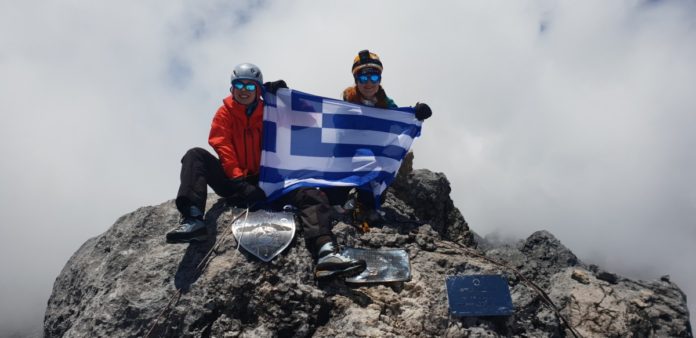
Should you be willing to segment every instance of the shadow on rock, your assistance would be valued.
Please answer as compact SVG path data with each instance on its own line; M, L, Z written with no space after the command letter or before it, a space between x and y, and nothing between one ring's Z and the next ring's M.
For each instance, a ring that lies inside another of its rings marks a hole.
M341 295L350 299L356 304L363 308L373 303L373 301L370 296L363 292L353 289L354 286L346 284L342 279L329 279L325 280L317 280L317 287L323 290L329 296L337 295Z
M206 214L205 218L209 237L207 241L203 242L196 242L190 243L178 267L174 281L175 287L185 293L189 290L191 285L199 278L202 272L202 264L207 255L214 246L217 240L218 233L217 228L218 224L218 220L227 208L224 199L219 199L210 209Z

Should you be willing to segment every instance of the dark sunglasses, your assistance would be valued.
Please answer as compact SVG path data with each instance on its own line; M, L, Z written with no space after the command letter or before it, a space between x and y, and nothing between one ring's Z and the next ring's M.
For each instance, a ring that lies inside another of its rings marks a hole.
M232 81L233 88L235 88L238 90L246 89L246 91L255 91L257 87L258 86L254 83L244 83L240 81L234 81L233 83Z
M365 84L369 81L376 84L380 82L381 80L381 75L379 74L362 74L356 76L356 80L361 84Z

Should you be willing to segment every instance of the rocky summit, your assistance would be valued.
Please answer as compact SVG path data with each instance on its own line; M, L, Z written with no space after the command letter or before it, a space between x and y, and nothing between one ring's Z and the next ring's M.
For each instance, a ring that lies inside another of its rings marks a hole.
M366 232L340 221L333 228L341 245L364 248L404 248L409 254L413 278L408 282L362 285L348 284L339 280L318 283L313 276L313 257L306 251L301 230L287 249L267 264L238 248L233 236L225 234L238 210L226 206L223 200L210 196L205 222L218 234L207 242L188 245L166 244L164 234L178 224L179 216L173 201L139 209L122 217L105 233L89 240L73 255L57 278L47 307L44 324L44 337L436 337L692 337L685 294L666 276L654 281L634 281L582 262L551 233L540 231L515 244L492 246L476 238L449 196L450 187L445 175L424 170L405 171L387 192L383 207L387 222ZM501 274L507 279L514 308L513 315L501 317L454 317L449 314L445 279L447 275ZM202 270L199 266L218 241L209 265Z

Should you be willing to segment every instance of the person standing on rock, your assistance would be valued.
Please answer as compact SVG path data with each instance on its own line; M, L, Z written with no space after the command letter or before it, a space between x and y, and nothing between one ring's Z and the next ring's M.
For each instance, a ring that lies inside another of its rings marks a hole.
M254 206L266 199L265 193L258 186L260 163L264 102L262 98L262 88L263 78L261 70L255 65L243 62L235 67L231 76L231 95L225 98L222 105L217 111L213 119L209 136L209 143L218 155L219 159L204 149L194 148L188 150L181 160L182 165L180 177L181 181L176 200L176 206L182 216L182 221L179 227L166 234L166 242L171 243L186 243L194 241L205 241L208 237L206 226L203 218L207 196L208 185L219 195L226 198L231 205L246 207ZM280 88L288 88L283 80L264 83L264 90L274 93Z
M398 107L394 101L388 97L381 83L382 79L383 65L378 55L368 50L362 50L354 57L352 67L352 72L354 80L354 84L343 91L342 96L344 101L366 106L387 109L394 109ZM365 221L371 225L375 225L383 222L381 214L377 213L373 208L374 204L371 193L358 194L358 199L360 203ZM418 120L423 121L432 116L432 110L427 104L418 102L414 107L415 111L415 115ZM413 159L413 152L408 152L403 162L411 163Z

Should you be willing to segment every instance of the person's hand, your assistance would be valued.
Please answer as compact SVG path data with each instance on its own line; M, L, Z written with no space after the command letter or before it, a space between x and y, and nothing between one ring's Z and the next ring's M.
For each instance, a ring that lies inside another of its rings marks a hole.
M248 205L253 205L257 204L266 200L266 196L264 191L259 187L255 185L251 184L246 184L242 192L244 198Z
M416 118L420 121L423 121L428 118L432 116L432 112L430 107L427 104L423 103L416 103L415 107L415 114Z
M279 88L288 88L287 85L284 80L277 80L279 81L267 82L263 84L265 91L274 95L276 94L276 93Z

